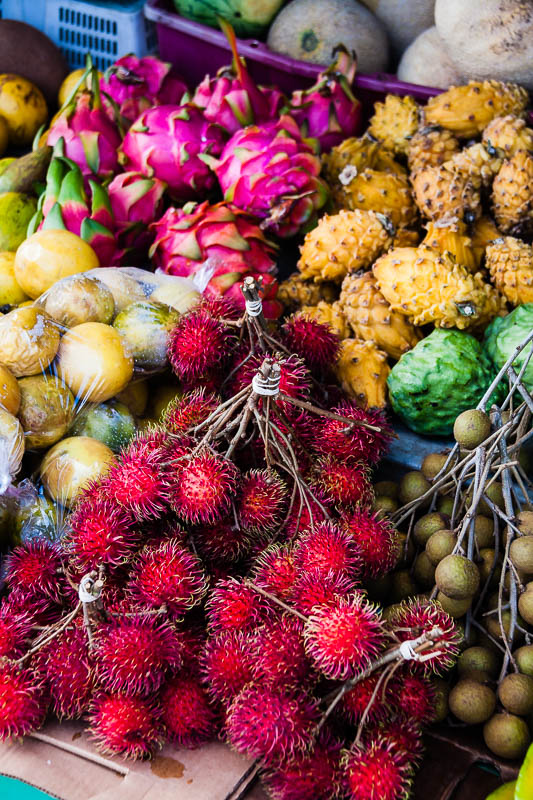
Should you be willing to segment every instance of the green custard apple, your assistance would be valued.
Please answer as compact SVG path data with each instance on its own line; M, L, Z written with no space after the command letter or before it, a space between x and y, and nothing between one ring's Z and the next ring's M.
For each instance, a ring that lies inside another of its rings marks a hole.
M511 313L504 317L496 317L486 329L484 343L485 349L498 371L502 367L518 345L533 331L533 303L526 303L514 309ZM523 382L529 392L533 392L533 359L531 359L523 374ZM530 350L529 344L519 355L514 362L514 368L518 373Z
M393 409L411 430L421 434L447 436L452 435L455 418L463 411L476 406L494 378L495 372L490 360L479 343L472 335L462 331L450 329L435 329L430 335L421 341L411 350L404 354L392 369L388 378L389 397Z

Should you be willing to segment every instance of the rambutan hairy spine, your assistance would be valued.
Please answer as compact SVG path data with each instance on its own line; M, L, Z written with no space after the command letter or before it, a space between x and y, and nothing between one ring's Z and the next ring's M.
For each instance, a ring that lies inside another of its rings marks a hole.
M183 315L178 323L169 336L167 352L170 364L174 372L179 379L187 382L207 377L212 370L219 369L224 362L230 358L236 339L233 330L213 313L216 309L204 300L187 313Z
M60 548L55 544L50 543L42 538L38 538L17 546L11 552L6 558L5 567L5 579L7 586L11 589L27 595L41 596L43 595L55 602L60 602L65 588L65 582L62 576L62 565Z
M136 439L122 452L119 462L112 466L106 477L106 494L140 521L159 517L167 506L169 475L166 450L155 447L141 436Z
M244 529L260 533L273 531L280 524L286 505L288 497L286 485L273 470L266 469L262 470L252 470L243 476L240 486L239 499L237 505L237 512L240 523Z
M89 657L87 634L81 620L60 633L37 653L36 658L37 667L44 676L50 694L52 711L60 718L74 719L84 713L89 703L93 688L93 672Z
M378 513L372 513L364 509L354 509L342 514L340 523L353 539L362 554L362 578L375 578L383 576L392 570L396 564L398 556L398 536L394 525L388 520L379 517Z
M210 699L205 689L194 675L179 673L166 684L161 694L162 720L169 740L179 747L194 748L212 739L215 735L219 726L219 716Z
M350 750L345 751L342 761L345 771L346 789L351 800L407 800L411 786L410 774L403 758L398 756L392 743L379 736L363 745L354 745Z
M248 683L253 679L253 661L252 648L253 640L252 635L236 631L228 631L208 639L202 659L202 667L203 673L208 683L208 690L213 698L223 703L228 703Z
M333 368L338 357L340 348L340 342L338 337L329 326L312 319L299 316L293 316L282 327L284 342L289 350L303 359L311 371L322 373Z
M343 774L340 764L341 744L324 728L313 747L301 753L297 753L290 759L277 764L263 773L262 780L272 800L339 800L344 796L343 785Z
M0 665L0 742L12 737L20 737L32 732L43 724L48 705L48 700L41 677L36 671L19 667L5 659Z
M148 758L163 745L163 732L159 721L160 711L152 702L138 697L131 697L118 694L100 694L94 701L89 718L89 730L97 746L103 753L111 755L121 755L134 759Z
M342 574L354 579L359 575L362 569L362 563L361 552L351 536L332 522L322 522L315 526L313 530L308 530L299 536L294 545L294 556L297 567L303 572L311 570L322 575L332 572Z
M237 631L248 632L254 630L273 614L272 608L264 597L253 588L244 582L233 578L225 580L219 580L211 591L206 606L208 628L215 633L226 631Z
M255 681L260 685L275 688L295 688L304 686L308 687L316 678L316 674L306 653L303 637L303 626L301 620L292 615L284 614L278 618L265 624L256 630L253 645L254 656L253 665Z
M175 470L169 494L170 507L188 523L213 523L228 511L235 491L238 471L234 464L221 456L209 450L205 449L189 457L176 459L174 463Z

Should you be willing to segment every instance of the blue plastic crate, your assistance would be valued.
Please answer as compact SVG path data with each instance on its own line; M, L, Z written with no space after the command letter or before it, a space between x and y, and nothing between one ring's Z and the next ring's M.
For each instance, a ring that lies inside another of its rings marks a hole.
M4 18L18 19L42 30L60 49L72 70L84 66L86 54L90 52L97 67L103 71L120 56L132 52L139 56L154 52L158 46L154 24L145 18L143 11L144 0L128 0L109 2L105 0L12 0L0 0L0 15Z

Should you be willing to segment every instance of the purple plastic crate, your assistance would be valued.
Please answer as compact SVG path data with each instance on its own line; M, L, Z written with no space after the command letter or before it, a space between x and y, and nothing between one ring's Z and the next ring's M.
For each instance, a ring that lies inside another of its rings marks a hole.
M160 57L164 60L170 62L191 86L199 83L207 73L214 75L219 68L227 65L230 60L230 46L222 32L179 16L175 11L170 0L148 0L145 6L145 16L156 23ZM323 67L283 56L270 50L263 41L238 39L239 54L245 58L251 73L258 83L277 86L287 93L312 85ZM393 75L382 73L356 75L355 83L358 98L363 102L372 103L389 93L400 95L410 94L422 103L443 90L401 82Z

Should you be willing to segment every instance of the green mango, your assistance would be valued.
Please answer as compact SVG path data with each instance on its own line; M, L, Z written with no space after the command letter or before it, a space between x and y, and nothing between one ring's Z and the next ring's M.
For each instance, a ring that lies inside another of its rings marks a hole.
M19 246L26 238L27 227L37 208L37 202L35 198L25 194L13 191L0 194L0 251L16 251Z
M41 183L45 180L48 167L53 151L51 147L45 146L16 159L12 159L10 164L4 169L0 171L0 193L11 192L20 192L30 194L34 193L35 184ZM2 159L3 163L9 159Z
M505 784L498 788L489 795L485 800L514 800L515 796L515 792L516 780Z

